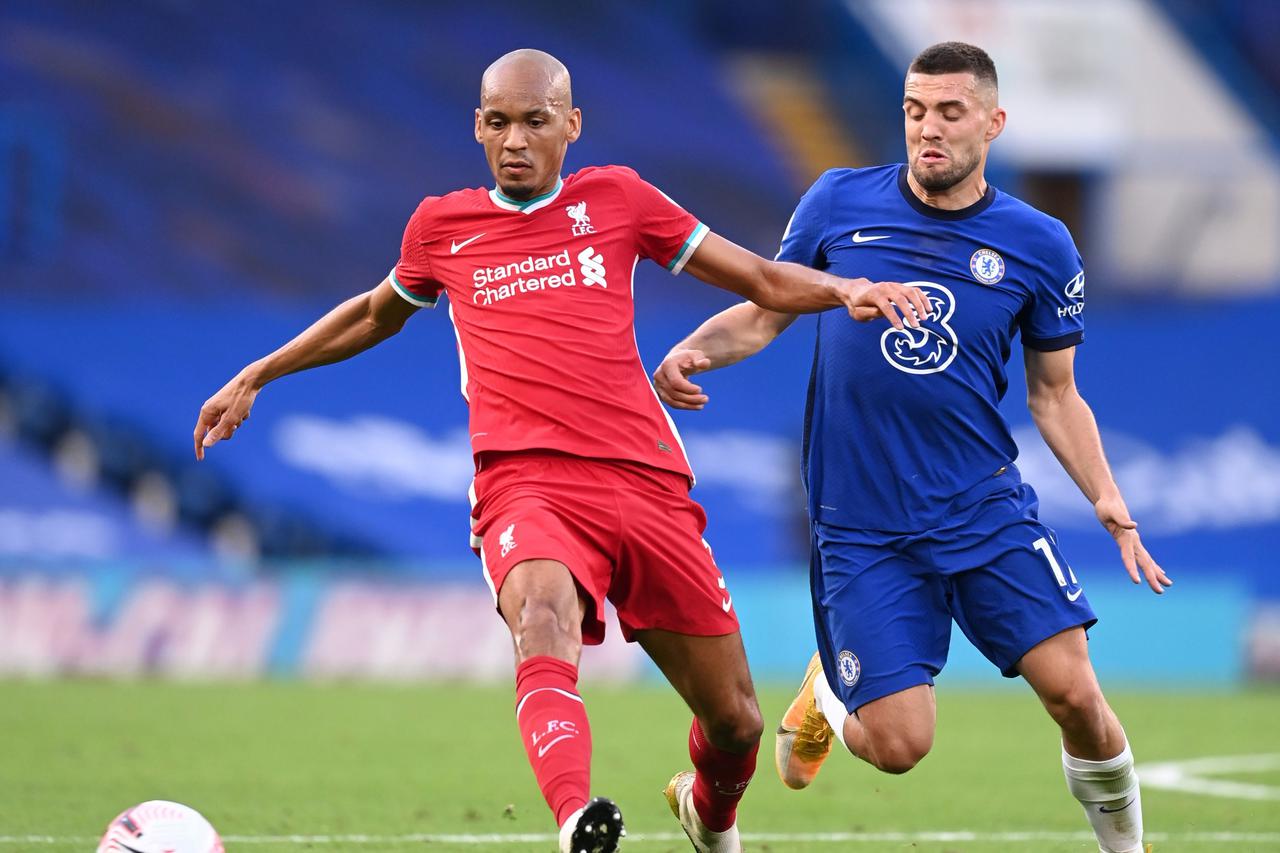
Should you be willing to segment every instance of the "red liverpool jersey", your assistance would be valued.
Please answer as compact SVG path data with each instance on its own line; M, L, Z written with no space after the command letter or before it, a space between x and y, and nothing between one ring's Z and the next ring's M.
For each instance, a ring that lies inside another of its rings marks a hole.
M676 275L708 232L705 226L627 167L588 167L559 182L552 192L520 203L494 190L470 189L424 199L406 226L400 260L389 277L397 292L414 305L431 307L446 292L458 343L463 395L469 403L472 452L548 449L591 458L630 460L692 476L676 429L657 399L639 357L634 332L633 273L640 258L652 259Z

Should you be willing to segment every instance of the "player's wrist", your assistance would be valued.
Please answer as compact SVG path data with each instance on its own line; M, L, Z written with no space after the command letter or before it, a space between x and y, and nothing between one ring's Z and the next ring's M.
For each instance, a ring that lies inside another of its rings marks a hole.
M271 378L268 374L264 361L260 360L247 365L237 376L237 381L248 390L255 392L260 391Z
M866 280L841 278L832 276L828 283L828 288L834 301L833 307L842 306L853 308L859 304L858 297L860 292L863 288L859 283Z
M1100 491L1092 502L1095 508L1102 506L1114 504L1124 507L1124 502L1117 486L1113 485Z

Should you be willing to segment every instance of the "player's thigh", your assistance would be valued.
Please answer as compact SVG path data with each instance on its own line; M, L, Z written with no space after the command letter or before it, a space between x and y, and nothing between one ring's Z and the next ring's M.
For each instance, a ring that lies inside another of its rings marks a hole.
M622 525L617 563L609 596L617 610L624 636L631 640L640 630L657 630L698 637L718 637L738 633L739 627L729 586L716 563L709 545L703 537L707 518L701 507L689 497L687 479L666 471L622 469L626 477L620 481L616 494Z
M479 496L473 515L472 545L481 559L483 573L496 602L509 624L526 606L530 595L543 596L566 607L582 600L582 637L586 643L599 643L604 637L604 604L612 568L605 548L610 532L594 520L601 514L588 511L581 492L554 476L541 477L548 469L544 462L554 466L557 461L519 458L494 467L477 478L476 492ZM554 567L560 566L569 574L576 596L566 588L564 575Z
M896 537L815 524L811 558L811 588L818 650L829 686L852 712L874 701L922 685L929 686L945 664L949 646L951 620L942 581L931 568L915 562L895 547Z
M951 564L978 566L950 576L953 614L958 625L979 651L1008 677L1019 675L1017 666L1022 657L1044 641L1071 628L1088 627L1098 621L1076 576L1058 547L1054 532L1033 518L1014 516L991 525L989 534L963 554L948 554L940 559Z
M1073 627L1058 633L1038 643L1017 661L1017 669L1040 698L1052 715L1065 717L1075 714L1101 714L1105 701L1089 656L1087 639L1083 628Z
M1080 678L1093 678L1093 671L1088 651L1088 641L1083 629L1076 627L1060 632L1040 642L1027 652L1017 663L1018 672L1033 686L1043 685L1047 688L1069 683Z

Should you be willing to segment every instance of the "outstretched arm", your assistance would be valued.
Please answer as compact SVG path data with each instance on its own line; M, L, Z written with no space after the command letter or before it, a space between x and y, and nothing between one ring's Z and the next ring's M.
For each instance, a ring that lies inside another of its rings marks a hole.
M680 409L702 409L708 400L701 388L688 380L690 375L736 363L764 348L801 313L812 313L843 305L857 321L866 322L882 316L898 329L905 324L915 326L928 314L926 299L920 289L891 282L873 283L866 279L843 279L797 264L768 261L713 233L706 236L684 268L700 279L744 296L749 302L726 309L703 323L692 335L672 349L654 374L654 385L663 402Z
M873 283L866 279L844 279L797 264L766 260L714 233L708 233L690 258L683 269L701 280L736 293L767 310L789 314L814 313L843 305L856 320L867 320L883 315L899 330L905 325L918 326L917 317L926 317L929 312L923 293L917 288L891 282Z
M400 331L407 319L418 309L399 296L385 279L373 289L352 298L337 306L292 340L271 354L247 366L203 405L194 432L195 458L203 460L205 449L220 440L230 439L249 414L258 393L270 381L295 372L344 360L368 349Z
M1074 378L1074 347L1045 353L1024 346L1024 359L1028 389L1028 407L1039 431L1062 465L1094 507L1098 519L1117 541L1126 570L1136 585L1144 577L1154 593L1162 593L1172 582L1143 546L1137 531L1137 524L1131 517L1107 463L1097 425L1091 409L1078 392Z

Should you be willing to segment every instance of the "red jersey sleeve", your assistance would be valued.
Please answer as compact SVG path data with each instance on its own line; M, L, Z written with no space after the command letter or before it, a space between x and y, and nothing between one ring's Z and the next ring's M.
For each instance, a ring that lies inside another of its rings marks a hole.
M620 167L623 184L631 208L638 248L641 255L662 265L673 274L679 273L708 232L708 228L658 189L640 178L638 174L629 168Z
M437 197L427 197L419 206L408 222L403 237L400 259L389 275L389 280L397 292L411 304L421 307L435 307L444 286L432 278L427 248L429 229L429 212L433 202L437 201Z

